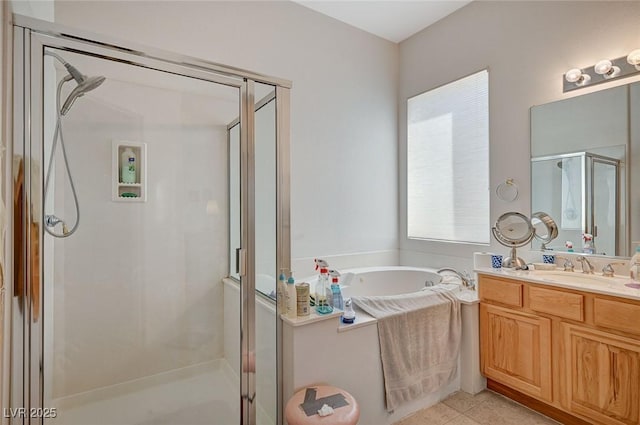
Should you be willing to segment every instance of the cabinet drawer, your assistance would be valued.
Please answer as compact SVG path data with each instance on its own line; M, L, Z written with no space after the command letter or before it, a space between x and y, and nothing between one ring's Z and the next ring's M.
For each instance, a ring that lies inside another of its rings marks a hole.
M582 295L560 291L530 286L529 289L529 307L531 310L577 321L584 321L584 296Z
M594 299L594 322L596 325L636 334L640 334L640 306L634 304L598 298Z
M513 306L522 307L522 284L480 276L479 294L481 301L494 301L503 304Z

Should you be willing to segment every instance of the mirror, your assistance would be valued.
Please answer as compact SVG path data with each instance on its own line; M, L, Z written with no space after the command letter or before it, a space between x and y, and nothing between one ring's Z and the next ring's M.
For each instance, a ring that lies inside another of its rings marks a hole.
M556 219L558 236L554 242L547 242L546 249L566 252L565 241L571 241L576 252L580 252L584 233L592 234L596 254L629 257L633 240L640 240L640 81L538 106L531 107L531 201L532 211L544 211Z
M510 256L504 259L502 266L506 268L526 269L526 265L525 261L517 256L516 251L516 247L521 247L530 242L534 235L534 230L530 220L522 214L517 212L508 212L501 215L497 220L492 230L492 232L497 241L503 245L511 248Z
M555 222L548 214L539 211L532 214L531 222L534 232L534 237L542 243L540 248L545 251L546 245L555 239L558 235L558 229Z

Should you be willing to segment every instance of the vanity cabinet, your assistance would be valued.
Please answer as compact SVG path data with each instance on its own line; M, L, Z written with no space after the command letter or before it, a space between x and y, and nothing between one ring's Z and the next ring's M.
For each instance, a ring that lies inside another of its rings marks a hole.
M585 327L563 323L564 343L566 347L566 352L564 357L567 388L568 405L569 411L595 419L602 423L615 425L638 424L640 419L640 343L632 339L612 335Z
M552 401L551 382L551 321L548 319L512 311L508 309L487 304L481 304L480 309L481 321L481 340L483 344L484 355L482 359L482 367L485 374L523 392L547 401Z
M640 424L640 301L551 286L515 279L479 274L481 368L489 387L554 418L565 424L584 424L623 425Z

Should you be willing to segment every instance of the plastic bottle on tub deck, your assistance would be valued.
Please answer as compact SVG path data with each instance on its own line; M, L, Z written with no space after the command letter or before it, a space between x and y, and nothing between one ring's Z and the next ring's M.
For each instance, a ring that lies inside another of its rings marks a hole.
M343 310L344 308L344 304L339 283L339 278L340 274L334 270L330 270L329 274L331 277L331 293L332 297L331 300L331 304L334 309L338 309Z
M330 289L328 270L327 268L320 268L320 275L316 284L315 293L315 309L318 314L328 314L332 312L333 308L329 301L327 297L327 293L331 293L331 287Z
M278 279L276 295L277 299L277 308L279 314L287 314L287 290L286 283L287 279L283 269L282 269Z
M356 317L351 298L347 298L344 303L344 310L343 314L341 318L343 323L347 324L351 324L355 322Z
M287 316L290 318L297 318L297 297L295 285L295 280L292 272L287 281L286 287L287 295Z

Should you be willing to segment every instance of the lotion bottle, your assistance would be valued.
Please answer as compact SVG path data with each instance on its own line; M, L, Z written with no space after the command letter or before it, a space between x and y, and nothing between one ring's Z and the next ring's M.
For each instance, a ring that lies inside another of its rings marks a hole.
M297 318L297 297L295 285L295 280L292 272L289 278L288 278L286 286L287 300L287 317L292 318Z

